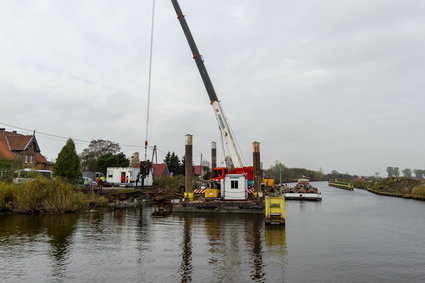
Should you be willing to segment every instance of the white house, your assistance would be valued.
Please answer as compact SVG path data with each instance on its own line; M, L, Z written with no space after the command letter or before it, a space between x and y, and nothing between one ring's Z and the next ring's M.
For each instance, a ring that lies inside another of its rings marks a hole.
M114 186L136 186L136 181L141 168L125 167L108 167L107 172L106 181ZM144 186L152 186L153 181L151 171L150 174L145 177L144 182ZM141 186L141 181L140 179L137 185Z

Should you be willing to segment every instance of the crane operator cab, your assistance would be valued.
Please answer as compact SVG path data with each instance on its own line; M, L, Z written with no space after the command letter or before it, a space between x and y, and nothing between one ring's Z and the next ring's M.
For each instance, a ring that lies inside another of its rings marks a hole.
M225 176L226 175L228 174L228 169L225 167L220 167L218 168L213 168L210 178L211 188L217 189L220 190L221 188L221 183Z

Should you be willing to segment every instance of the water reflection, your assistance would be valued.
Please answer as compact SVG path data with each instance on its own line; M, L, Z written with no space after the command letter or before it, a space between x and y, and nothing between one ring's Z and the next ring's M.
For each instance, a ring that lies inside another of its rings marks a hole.
M0 215L0 256L6 276L1 279L7 282L26 281L29 276L45 281L57 282L71 277L77 281L114 282L122 280L128 282L251 282L278 282L286 262L285 229L270 229L265 225L263 216L241 215L206 215L202 216L190 214L179 216L157 217L153 207L146 207L142 209L134 209L107 211L98 211L85 214L40 216L18 215Z
M286 235L284 226L265 226L263 216L231 215L209 215L195 216L190 214L181 219L184 223L184 229L182 237L182 257L179 271L181 276L181 282L191 282L193 269L193 250L198 252L203 250L204 241L206 241L207 247L205 253L208 265L203 267L209 269L214 276L213 281L221 282L236 281L245 281L249 280L259 282L264 282L276 275L267 274L267 264L265 260L265 253L272 251L277 260L277 265L280 271L284 269L283 265L286 261L287 252L286 245ZM204 233L193 235L192 226L198 227L201 223L204 228ZM204 235L205 239L198 239L199 235ZM197 236L197 241L192 238Z
M274 253L276 254L285 255L287 254L286 239L286 233L285 226L277 225L267 225L266 224L264 234L265 232L265 243L268 248Z
M188 215L185 219L184 225L184 229L182 245L182 260L181 265L179 270L181 275L181 282L191 282L192 280L192 227L193 217L192 215Z
M48 253L53 261L52 264L52 276L56 278L61 278L65 270L66 263L72 242L72 236L76 228L76 224L79 217L77 214L69 214L65 215L0 215L0 246L18 246L26 242L30 243L47 235L46 241L49 245L49 249Z
M249 233L247 239L247 243L251 250L251 258L250 262L252 270L251 271L251 279L262 282L265 274L263 270L263 252L261 234L262 236L263 223L259 222L260 221L256 221L251 223L250 228L248 231Z
M53 267L52 273L53 277L58 278L63 277L67 262L68 256L72 242L72 236L75 230L75 227L78 220L78 215L62 215L58 216L54 215L45 216L43 221L46 228L47 235L50 237L49 244L51 245L51 249L50 253L55 260Z

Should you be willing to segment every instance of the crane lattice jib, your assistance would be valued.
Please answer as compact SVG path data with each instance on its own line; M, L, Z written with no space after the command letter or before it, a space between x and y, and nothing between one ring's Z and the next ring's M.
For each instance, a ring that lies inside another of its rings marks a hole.
M218 99L205 66L201 55L200 54L193 37L187 24L185 17L182 12L177 0L172 0L172 3L176 12L177 16L190 47L192 54L197 66L205 86L211 103L218 101Z
M182 12L177 0L171 0L182 28L192 52L193 58L195 61L203 81L216 117L217 122L222 135L224 139L231 158L234 166L239 168L244 166L241 153L233 133L226 117L223 111L221 104L218 99L205 66L201 55L200 54L193 37L187 24L185 17Z

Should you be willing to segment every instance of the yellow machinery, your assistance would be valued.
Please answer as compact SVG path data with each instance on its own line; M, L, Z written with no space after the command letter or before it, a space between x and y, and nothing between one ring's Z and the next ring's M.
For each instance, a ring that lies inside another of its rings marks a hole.
M204 193L206 198L218 198L219 196L219 194L220 190L216 189L206 189Z
M263 182L266 187L273 187L275 184L275 180L271 178L263 178Z
M265 222L271 224L285 224L285 205L284 196L280 196L276 197L266 196L265 199Z
M184 192L184 198L190 201L192 201L194 198L194 193L192 192Z

